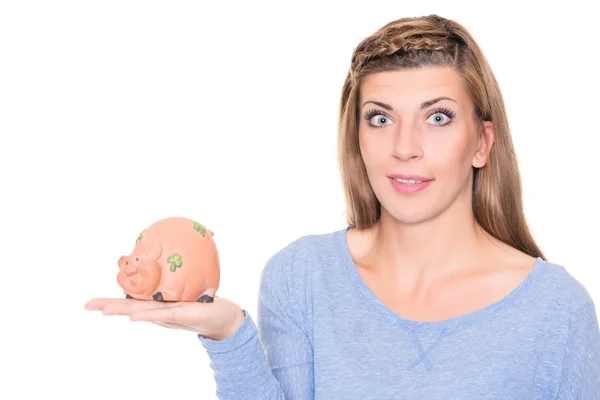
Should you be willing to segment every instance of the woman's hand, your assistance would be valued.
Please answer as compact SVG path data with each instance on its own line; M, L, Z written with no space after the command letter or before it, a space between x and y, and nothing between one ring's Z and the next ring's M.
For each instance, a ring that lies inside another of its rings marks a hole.
M223 340L234 334L243 322L245 317L241 308L236 304L227 299L216 296L212 303L188 302L166 302L150 300L122 299L98 298L89 301L85 306L85 310L93 310L102 311L103 315L114 315L129 316L131 321L144 321L151 322L164 327L192 331L212 340Z

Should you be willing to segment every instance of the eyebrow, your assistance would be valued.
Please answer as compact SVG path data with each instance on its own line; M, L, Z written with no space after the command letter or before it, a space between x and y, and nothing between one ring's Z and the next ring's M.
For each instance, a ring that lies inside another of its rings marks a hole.
M442 96L426 101L422 103L421 104L420 109L423 109L428 107L442 100L448 100L456 102L456 100L446 96ZM376 101L366 101L363 103L363 107L368 103L372 103L377 105L390 111L394 111L392 106L388 105L388 104Z

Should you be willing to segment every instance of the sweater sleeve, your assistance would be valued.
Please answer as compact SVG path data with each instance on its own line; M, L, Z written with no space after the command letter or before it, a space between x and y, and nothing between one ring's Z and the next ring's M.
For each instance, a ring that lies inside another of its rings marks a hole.
M569 334L567 344L557 400L600 400L600 332L596 312L592 300L582 306L571 315Z
M245 320L237 331L227 339L216 341L197 335L209 355L217 389L216 394L219 399L234 400L310 400L314 398L313 389L313 373L312 344L297 317L293 313L297 304L290 295L288 275L291 260L286 256L287 252L280 252L268 261L260 279L257 316L258 327L248 312L244 310Z

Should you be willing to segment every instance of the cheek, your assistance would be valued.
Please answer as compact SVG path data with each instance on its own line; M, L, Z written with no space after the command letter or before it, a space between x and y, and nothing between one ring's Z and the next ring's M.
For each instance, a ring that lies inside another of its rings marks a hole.
M390 154L391 145L384 135L378 134L368 133L360 136L359 138L360 148L363 160L366 167L369 170L385 164Z
M451 174L457 173L462 175L465 165L470 165L471 159L470 153L471 151L471 146L468 140L464 135L454 134L442 137L432 138L427 147L426 155L428 160L428 164L435 167L439 173L447 172Z

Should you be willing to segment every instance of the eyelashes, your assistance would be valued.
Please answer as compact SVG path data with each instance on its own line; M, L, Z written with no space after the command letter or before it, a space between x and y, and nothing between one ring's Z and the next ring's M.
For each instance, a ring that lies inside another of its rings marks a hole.
M434 115L439 114L446 116L449 120L447 122L440 124L434 124L434 126L441 127L445 126L451 123L456 115L456 113L449 109L443 107L439 107L427 113L427 119ZM364 118L368 121L370 126L376 128L381 128L385 126L373 125L371 122L372 118L379 115L384 118L391 119L388 114L383 111L376 109L371 109L365 113Z

